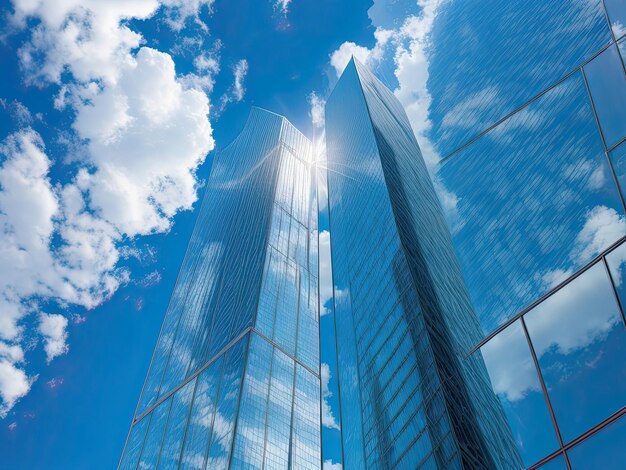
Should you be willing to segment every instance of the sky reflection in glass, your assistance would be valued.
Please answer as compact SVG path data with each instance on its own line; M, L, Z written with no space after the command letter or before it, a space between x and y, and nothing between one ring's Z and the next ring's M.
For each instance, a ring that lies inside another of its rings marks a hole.
M564 458L563 455L559 455L559 456L551 460L545 464L540 467L540 470L567 470L568 468Z
M521 323L517 321L493 338L481 349L489 374L494 391L500 399L525 466L530 466L557 449L559 445L549 413L536 369Z
M626 389L626 332L604 265L600 262L532 310L524 317L564 442L569 442L606 418L623 406Z
M624 468L624 444L626 441L626 418L621 418L587 440L578 445L568 452L569 459L573 470L599 469L606 470L620 470Z
M453 237L474 306L484 332L490 332L586 264L603 249L626 234L622 205L609 168L581 74L577 73L516 114L443 164L437 174L442 183L457 199Z
M562 0L540 1L516 0L464 0L453 2L442 2L433 31L432 42L434 48L428 70L428 89L432 98L429 116L432 122L431 140L435 143L441 156L445 156L518 107L577 67L612 39L601 0L580 1Z
M622 0L604 0L608 15L615 38L618 39L626 35L626 3Z
M612 45L584 67L587 81L607 147L610 148L621 140L626 134L626 76L617 46Z

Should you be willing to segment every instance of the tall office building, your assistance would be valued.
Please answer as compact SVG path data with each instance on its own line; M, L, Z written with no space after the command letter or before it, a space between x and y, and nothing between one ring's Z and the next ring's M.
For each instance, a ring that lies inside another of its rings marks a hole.
M327 157L330 170L328 177L329 211L335 293L335 307L341 400L341 414L345 468L503 468L510 464L518 467L521 462L501 406L491 388L486 368L480 354L466 359L466 352L480 339L478 323L465 287L445 218L405 112L393 94L356 60L351 59L326 104Z
M317 200L310 142L282 116L254 107L241 134L215 157L204 200L170 303L120 464L120 469L169 468L209 469L230 468L280 468L317 469L321 467L320 381L319 353Z

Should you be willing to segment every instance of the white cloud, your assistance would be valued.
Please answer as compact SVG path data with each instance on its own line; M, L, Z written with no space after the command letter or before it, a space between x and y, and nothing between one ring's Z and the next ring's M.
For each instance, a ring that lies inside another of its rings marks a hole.
M353 42L345 42L335 51L330 55L330 62L334 69L338 77L340 76L353 55L359 61L370 68L383 58L386 46L394 37L394 31L379 28L375 31L376 45L371 49L358 45Z
M596 206L587 213L585 223L576 240L576 247L572 253L572 258L581 263L586 263L596 255L626 234L626 220L623 216L618 214L614 209L603 206Z
M323 463L323 470L342 470L342 464L340 463L335 463L331 461L333 460L325 460Z
M322 425L330 429L340 430L339 426L334 416L329 403L327 399L332 396L332 394L329 389L329 382L331 377L329 365L322 362L321 367L322 398L323 396L322 407Z
M240 59L233 67L233 83L229 90L223 94L220 100L220 108L218 114L222 112L230 102L239 102L243 100L246 91L245 86L245 79L248 72L248 63L246 59Z
M66 329L69 321L63 316L59 314L41 314L39 318L39 325L38 329L44 340L44 347L47 357L47 361L49 362L57 356L64 354L68 351L67 338L67 333Z
M189 209L196 199L196 184L195 171L213 147L212 129L207 117L210 102L204 93L195 89L185 89L176 78L173 61L169 55L146 47L139 50L135 59L123 70L117 83L106 87L92 100L79 106L74 128L82 138L89 139L90 161L96 171L79 173L78 186L89 193L92 204L102 218L127 235L144 234L168 230L173 214L182 209Z
M198 21L199 9L212 6L213 0L131 0L124 2L103 2L96 0L14 0L13 28L29 28L28 37L17 53L27 81L44 86L50 82L58 84L60 90L53 104L60 110L70 107L75 117L72 156L72 165L62 169L71 175L69 183L52 182L51 167L65 163L63 159L54 162L47 154L41 136L28 127L11 135L0 146L0 233L4 242L0 245L0 338L6 342L0 348L0 416L8 411L29 389L36 375L26 369L21 345L39 336L49 361L68 350L65 316L40 313L39 301L50 300L65 308L76 305L92 309L109 297L129 276L119 252L138 235L167 231L176 212L190 209L197 198L197 169L213 146L208 95L219 67L218 57L200 56L195 64L201 78L177 77L171 56L142 45L142 35L131 30L127 20L150 18L163 6L165 20L174 30L192 16ZM24 126L34 123L26 107L15 108L17 122ZM38 314L39 322L24 321L27 316ZM243 73L238 84L243 94ZM35 323L33 332L25 329Z
M308 95L307 100L310 106L309 116L314 127L319 129L324 127L324 112L325 100L323 99L314 92L312 92Z
M332 266L331 256L330 235L329 231L323 230L319 235L319 246L318 250L319 256L319 291L321 310L320 314L323 316L331 312L329 308L325 307L326 303L331 301L333 297L333 289Z
M236 101L241 101L245 95L244 80L248 71L248 64L247 60L241 58L236 64L233 70L234 76L234 86L233 91Z
M281 11L284 15L287 15L289 7L290 4L292 0L273 0L274 4L274 8Z
M0 418L5 418L7 414L18 400L26 395L30 390L32 384L36 378L28 378L25 372L14 365L11 361L4 359L0 359L0 397L2 400L0 403Z
M175 31L181 31L185 25L188 18L191 18L207 32L208 28L200 19L199 15L202 8L206 7L210 14L211 13L214 0L159 0L165 6L166 23Z
M24 27L28 18L35 18L41 21L32 30L31 39L19 49L20 62L31 80L44 80L60 83L62 71L67 69L80 82L103 79L109 83L116 82L121 68L132 58L132 51L141 45L143 39L140 34L131 30L126 22L131 19L146 19L152 17L162 4L167 22L173 29L180 30L189 16L198 19L199 10L204 6L211 7L213 0L131 0L120 2L93 0L13 0L14 11L13 24Z
M614 21L612 25L612 27L615 37L619 39L620 38L625 35L626 35L626 26L625 26L619 21Z

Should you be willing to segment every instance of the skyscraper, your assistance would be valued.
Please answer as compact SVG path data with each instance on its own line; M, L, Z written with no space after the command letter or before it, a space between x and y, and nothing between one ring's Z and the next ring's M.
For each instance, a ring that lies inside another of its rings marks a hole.
M120 468L182 468L213 469L234 467L315 469L321 466L317 232L317 200L310 142L282 116L254 107L241 134L215 157L202 207L170 303L120 464Z
M356 60L351 59L326 104L327 157L329 169L328 184L341 402L341 413L345 468L490 468L519 467L521 462L501 406L490 386L486 368L479 354L466 359L465 354L480 337L478 323L465 287L445 218L405 112L393 94Z

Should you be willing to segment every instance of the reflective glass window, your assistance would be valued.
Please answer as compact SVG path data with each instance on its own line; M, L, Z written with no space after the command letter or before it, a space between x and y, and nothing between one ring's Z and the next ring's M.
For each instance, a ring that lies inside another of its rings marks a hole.
M622 307L626 306L626 242L615 249L605 257L609 267L612 279Z
M618 39L626 35L626 3L622 0L604 0L608 15L615 38Z
M626 75L617 46L611 46L584 67L591 96L607 147L611 147L620 141L626 134Z
M463 0L440 3L427 50L428 90L433 101L428 110L433 130L431 139L441 156L445 156L533 97L582 63L612 39L601 0L578 1L566 0ZM624 0L613 0L618 3Z
M542 470L567 470L567 465L563 456L564 455L559 455L558 457L554 458L540 467L538 467Z
M164 437L159 462L159 468L178 468L178 463L181 455L181 451L187 425L194 389L197 381L193 379L184 386L175 392L172 398L172 404Z
M184 447L180 464L182 469L203 468L208 448L209 437L214 420L214 411L218 385L222 368L222 357L220 357L199 375L197 379L197 383L186 433Z
M622 470L626 461L624 450L624 445L626 442L626 418L621 418L617 421L612 423L594 435L579 444L569 451L568 455L573 470L599 469L606 470Z
M625 194L626 188L626 144L622 144L611 152L610 156L612 164L620 186L623 195Z
M599 262L532 310L524 317L564 442L569 442L606 418L626 404L626 331L604 264Z
M158 463L164 431L168 416L171 404L171 397L160 404L153 410L141 455L138 468L145 469L155 469Z
M206 470L219 470L228 468L233 435L245 359L245 353L249 336L246 335L224 355L225 363L219 386L219 394L214 414L210 444L206 466Z
M493 389L501 401L507 420L525 466L530 466L558 448L558 442L537 372L522 325L518 320L489 341L481 350L489 375Z
M147 415L140 421L133 426L124 451L124 454L119 466L119 470L130 470L136 468L138 459L143 445L147 427L150 421L151 415Z
M601 251L626 234L622 204L611 174L582 75L577 73L516 114L446 162L438 172L439 181L453 197L455 204L449 211L454 241L468 289L483 330L491 332L513 315L525 308L593 259Z

